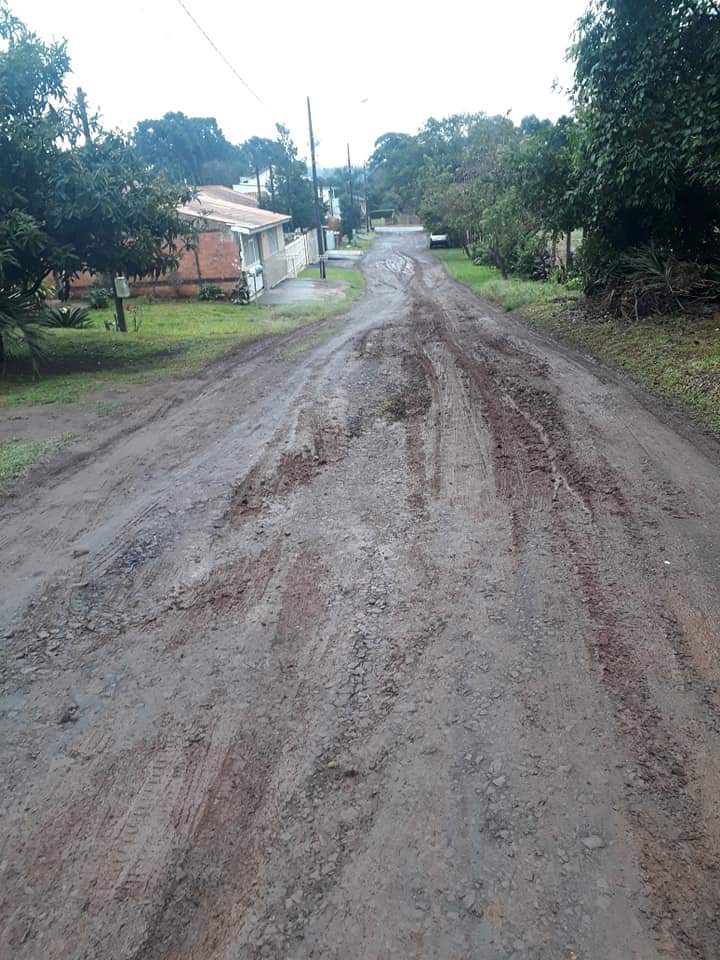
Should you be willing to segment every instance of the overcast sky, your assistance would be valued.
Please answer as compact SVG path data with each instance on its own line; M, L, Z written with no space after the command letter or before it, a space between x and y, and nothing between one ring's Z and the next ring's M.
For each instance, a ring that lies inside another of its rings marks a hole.
M91 106L100 111L106 124L129 130L138 120L178 110L190 115L215 116L228 139L236 143L254 134L272 136L276 120L288 124L303 157L308 153L305 95L311 95L320 166L332 166L344 162L346 141L350 142L354 162L364 162L376 137L389 130L415 133L429 115L440 117L459 112L511 113L516 122L529 113L556 118L569 108L564 94L552 91L554 81L567 88L572 73L564 57L574 25L588 0L435 0L366 0L362 3L232 2L225 0L182 0L263 103L254 98L221 60L188 17L178 0L93 0L9 0L13 11L45 38L67 38L74 71L73 83L84 86Z

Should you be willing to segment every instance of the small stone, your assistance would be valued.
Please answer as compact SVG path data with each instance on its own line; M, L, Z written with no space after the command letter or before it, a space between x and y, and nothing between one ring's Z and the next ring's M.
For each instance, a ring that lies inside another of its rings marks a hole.
M506 776L500 776L493 780L493 784L497 787L500 788L504 786L506 782Z
M605 847L605 842L599 835L589 835L589 836L582 838L582 842L585 847L590 850L596 850Z
M61 724L65 724L71 722L76 722L79 716L79 705L72 703L65 707L60 716L58 722Z

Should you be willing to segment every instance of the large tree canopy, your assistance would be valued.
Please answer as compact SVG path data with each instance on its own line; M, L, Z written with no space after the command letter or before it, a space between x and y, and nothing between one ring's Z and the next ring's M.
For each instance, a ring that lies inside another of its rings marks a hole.
M147 165L166 174L169 179L196 185L215 183L230 185L247 167L247 162L240 148L228 142L214 117L189 117L181 112L169 112L159 119L148 119L140 121L135 128L133 137L136 148Z
M681 256L716 256L720 223L720 5L710 0L595 0L579 24L572 55L575 61L575 95L582 128L582 191L588 202L586 226L601 255L650 241L670 247Z
M375 149L368 163L369 173L369 195L371 209L396 208L401 211L415 212L420 201L421 193L418 179L423 163L423 151L416 137L410 135L390 132L383 135L376 140Z

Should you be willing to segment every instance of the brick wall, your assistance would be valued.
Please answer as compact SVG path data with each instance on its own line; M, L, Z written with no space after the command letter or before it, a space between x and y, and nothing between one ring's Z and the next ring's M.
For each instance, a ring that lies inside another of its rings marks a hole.
M197 252L186 251L181 258L177 272L173 274L168 274L158 279L142 278L129 284L133 295L148 295L161 298L196 298L202 284L211 283L221 286L226 293L230 293L237 283L241 270L241 254L238 239L227 227L209 232L204 232L199 235ZM71 299L85 299L89 287L103 284L99 277L83 273L71 284Z

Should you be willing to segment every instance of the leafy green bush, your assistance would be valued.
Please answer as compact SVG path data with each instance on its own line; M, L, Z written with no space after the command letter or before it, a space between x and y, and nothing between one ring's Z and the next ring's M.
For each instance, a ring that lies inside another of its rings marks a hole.
M553 267L552 258L545 235L533 234L529 236L519 236L506 246L504 264L507 273L514 274L526 279L543 280L549 279ZM496 249L481 239L470 245L470 256L477 265L499 267Z
M93 287L89 289L87 298L91 309L106 309L110 304L112 297L111 291L106 288L98 287Z
M92 326L88 308L82 307L61 306L59 307L46 308L44 315L46 324L51 327L57 327L79 329L86 329Z
M545 280L549 278L553 268L553 261L546 237L540 233L520 239L510 259L510 271L526 279Z
M213 301L226 300L223 288L216 284L203 284L199 290L198 299L201 301Z

